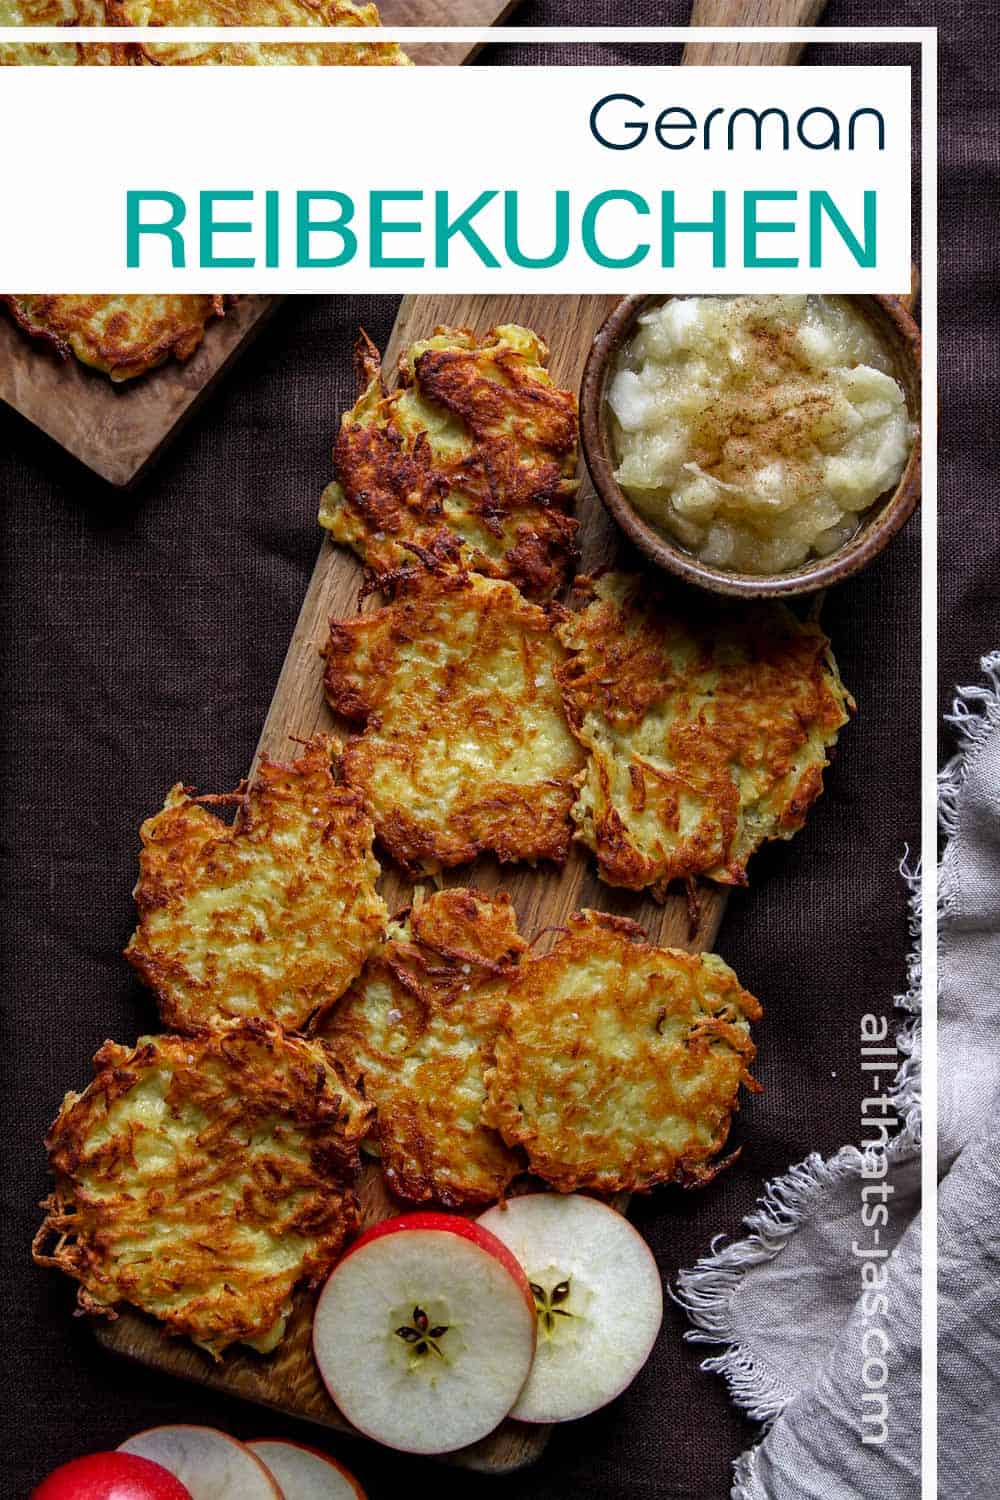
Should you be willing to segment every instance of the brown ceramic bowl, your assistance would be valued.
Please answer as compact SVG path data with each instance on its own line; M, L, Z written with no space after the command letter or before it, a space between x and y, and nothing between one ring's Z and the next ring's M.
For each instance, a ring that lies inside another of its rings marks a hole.
M670 299L665 296L637 296L623 298L597 332L584 370L580 399L581 435L586 462L596 490L613 519L652 563L703 589L739 597L773 597L810 593L848 578L867 566L884 548L917 507L920 494L920 333L915 321L898 297L855 294L852 298L893 358L893 372L904 390L917 435L905 469L895 490L880 497L864 514L856 533L833 554L815 558L780 574L762 575L735 572L706 564L638 513L615 479L609 409L604 396L616 354L627 341L641 312Z

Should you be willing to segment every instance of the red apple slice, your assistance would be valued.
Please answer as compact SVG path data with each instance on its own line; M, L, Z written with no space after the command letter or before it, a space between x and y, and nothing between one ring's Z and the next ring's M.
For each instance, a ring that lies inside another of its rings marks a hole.
M185 1485L193 1500L285 1500L283 1493L264 1464L244 1445L218 1430L194 1425L175 1425L147 1429L121 1444L118 1451L139 1455L161 1465Z
M323 1379L340 1410L361 1431L387 1446L415 1453L447 1453L488 1435L502 1420L516 1400L533 1362L536 1320L533 1297L523 1272L508 1248L481 1225L450 1215L425 1211L382 1222L361 1237L334 1268L318 1301L313 1328L313 1349Z
M354 1476L331 1457L304 1445L283 1440L257 1440L246 1445L266 1466L286 1496L286 1500L367 1500L365 1493Z
M489 1210L476 1222L499 1237L518 1258L531 1284L538 1316L538 1344L531 1374L510 1415L526 1422L557 1422L581 1417L607 1404L630 1384L650 1356L663 1318L662 1284L656 1262L641 1235L617 1211L588 1196L541 1193L517 1197Z

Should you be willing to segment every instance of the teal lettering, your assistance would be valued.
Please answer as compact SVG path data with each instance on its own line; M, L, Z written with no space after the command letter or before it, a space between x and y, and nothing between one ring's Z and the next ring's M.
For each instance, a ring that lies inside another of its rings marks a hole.
M276 190L267 190L265 194L265 266L273 270L279 266L279 196Z
M665 190L662 194L662 264L664 268L673 268L676 264L676 237L678 233L695 232L712 233L712 268L726 267L726 195L721 189L713 191L712 219L705 221L677 222L675 215L675 194L673 190Z
M299 268L338 268L354 259L358 247L357 236L349 226L354 216L354 202L348 195L338 191L301 191L297 194L296 217L296 263ZM311 237L315 230L338 234L341 244L340 250L329 256L317 256L312 253ZM313 204L318 201L335 204L338 210L335 217L321 220L313 219L311 213Z
M863 243L858 240L830 195L824 191L811 191L809 209L809 263L811 268L819 268L823 264L822 241L824 212L858 264L864 268L874 268L876 264L877 237L876 232L876 192L865 189L863 199Z
M420 221L410 220L386 221L383 211L385 204L391 202L421 201L424 197L422 190L373 190L370 197L370 263L373 268L385 268L402 269L424 267L424 257L387 256L384 251L383 242L386 235L392 233L418 233L422 227Z
M171 268L185 268L185 248L182 235L178 232L186 214L186 206L183 199L176 193L163 191L144 191L128 190L126 194L126 264L128 269L137 269L140 264L140 235L165 235L170 243ZM155 202L167 205L170 211L168 218L159 222L147 223L142 220L143 204Z
M507 191L504 195L504 227L506 253L512 264L522 268L537 269L548 269L562 262L568 253L570 228L569 223L570 195L567 190L557 190L555 194L555 242L553 250L549 254L541 256L528 256L521 250L519 240L519 197L517 191Z
M640 215L648 215L650 211L648 203L639 195L629 190L608 190L599 194L588 202L582 218L582 237L584 248L589 258L596 264L609 269L627 269L642 263L650 249L649 243L641 243L628 256L616 257L607 255L598 245L596 232L598 215L604 206L611 201L626 202Z
M435 194L435 218L436 268L446 268L449 264L449 242L456 235L461 235L488 269L499 269L500 262L473 227L471 222L497 195L496 190L488 190L479 194L476 199L453 220L449 220L448 192L439 190Z
M746 268L795 268L799 263L799 257L762 256L757 251L757 236L762 233L787 233L796 231L796 224L792 221L759 222L757 211L759 203L770 201L795 201L798 197L796 190L751 190L744 193L743 261Z
M252 268L256 263L253 257L232 257L216 256L214 248L214 238L216 234L229 233L250 233L254 225L249 221L215 222L214 213L216 204L222 202L252 202L254 196L252 190L228 190L204 191L200 192L200 246L199 261L202 268L219 269Z

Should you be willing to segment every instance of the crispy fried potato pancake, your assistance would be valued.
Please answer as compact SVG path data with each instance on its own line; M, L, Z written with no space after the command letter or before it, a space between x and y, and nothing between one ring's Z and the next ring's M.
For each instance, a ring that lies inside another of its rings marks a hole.
M0 0L0 26L105 26L110 24L104 0ZM129 48L102 44L20 44L6 43L0 46L0 66L47 65L119 65L129 62Z
M183 1031L235 1018L264 1017L294 1030L330 1006L346 990L381 937L387 912L374 887L379 871L372 853L373 825L359 794L332 781L330 758L340 745L332 736L317 736L291 767L263 758L251 787L229 797L202 800L237 802L236 822L229 827L178 784L169 794L163 810L142 824L139 880L135 890L140 922L124 954L156 994L164 1024Z
M532 1170L561 1192L590 1189L604 1193L643 1190L667 1181L691 1187L709 1180L734 1158L716 1159L726 1141L740 1083L757 1088L748 1071L755 1054L748 1024L760 1018L761 1008L720 958L652 946L634 923L590 910L572 915L568 929L548 955L523 959L502 1009L495 1067L486 1074L488 1101L482 1119L499 1130L508 1145L524 1147Z
M126 26L318 26L370 28L381 24L376 4L354 4L349 0L107 0L111 23ZM396 43L379 42L350 45L318 44L220 44L140 45L141 62L157 65L406 65L410 60Z
M571 655L558 674L570 723L589 756L574 814L578 838L596 852L600 876L610 884L636 890L649 886L661 898L671 880L702 875L723 884L745 884L748 858L765 840L789 838L804 825L807 810L822 792L827 753L855 705L839 676L828 639L816 623L800 623L783 605L765 604L740 613L716 608L699 616L672 614L642 578L613 573L580 583L591 594L589 606L563 620L555 631Z
M396 601L378 611L346 620L332 619L326 654L326 692L334 711L365 726L364 733L348 742L341 758L342 777L368 799L381 843L412 876L467 862L483 851L494 851L501 861L565 860L571 838L570 809L582 756L568 729L553 672L564 656L543 608L525 601L514 585L449 568L401 579Z
M319 519L337 541L353 546L379 581L389 585L396 571L413 563L414 549L517 584L526 594L547 597L563 583L576 553L577 522L570 512L576 490L577 422L575 394L553 386L547 369L548 349L538 335L515 324L492 329L480 342L468 330L440 327L431 338L414 344L400 360L397 388L386 390L377 351L362 333L356 355L364 390L353 409L344 415L334 451L336 479L323 494Z
M83 363L105 373L116 383L138 377L173 357L182 362L190 358L204 338L206 323L225 314L224 298L217 296L127 294L123 295L5 295L0 297L24 332L44 341L64 360L72 353Z
M479 1123L485 1098L484 1068L492 1059L500 999L524 949L509 896L492 898L471 890L452 888L438 891L393 922L386 943L324 1023L322 1033L350 1079L363 1074L365 1096L377 1109L377 1138L383 1171L391 1191L411 1201L433 1200L450 1207L495 1201L524 1166L521 1156L507 1149L497 1134Z
M273 1024L248 1022L193 1037L146 1036L131 1050L108 1041L95 1057L96 1077L82 1094L68 1093L46 1141L56 1184L33 1249L37 1263L57 1267L77 1279L80 1309L113 1317L116 1304L127 1302L161 1320L169 1333L187 1335L217 1358L230 1343L240 1340L268 1353L283 1335L293 1290L301 1282L315 1283L327 1273L359 1219L351 1182L357 1166L357 1142L370 1125L370 1109L346 1083L323 1043L286 1036Z
M0 26L19 26L298 26L378 27L381 23L376 4L355 4L348 0L0 0ZM0 65L52 64L129 65L133 64L324 65L407 65L410 59L396 43L375 42L368 44L189 44L185 45L7 44L0 46Z

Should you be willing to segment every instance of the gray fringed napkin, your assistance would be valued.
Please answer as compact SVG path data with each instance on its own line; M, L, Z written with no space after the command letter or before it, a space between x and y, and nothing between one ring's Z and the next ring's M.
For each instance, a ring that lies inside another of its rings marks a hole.
M895 1041L903 1063L885 1094L903 1127L886 1152L876 1138L865 1153L847 1146L827 1162L814 1155L769 1186L739 1243L720 1245L678 1278L678 1295L695 1325L688 1339L723 1346L702 1368L724 1374L736 1404L767 1425L763 1440L737 1460L732 1500L914 1500L920 1492L919 960L913 954L907 993L896 1002L911 1014ZM947 839L939 885L939 1349L939 1493L951 1500L979 1500L1000 1490L1000 1166L997 1127L1000 1110L1000 658L1000 651L983 659L985 686L961 688L951 716L961 747L940 777L941 823ZM865 1142L877 1137L875 1109L865 1112Z

